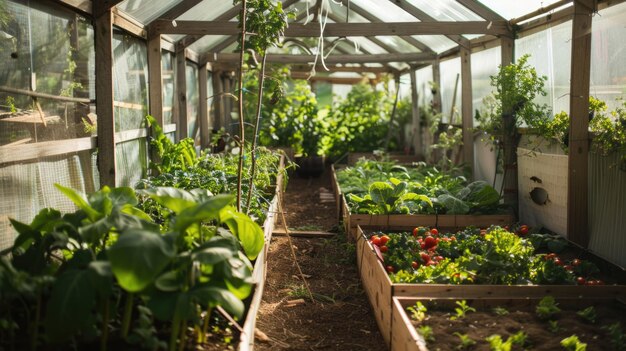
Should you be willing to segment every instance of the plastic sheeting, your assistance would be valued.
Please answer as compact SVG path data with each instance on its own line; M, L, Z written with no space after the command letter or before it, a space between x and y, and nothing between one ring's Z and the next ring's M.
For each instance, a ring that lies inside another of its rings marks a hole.
M69 156L59 156L44 158L36 162L0 167L0 220L0 249L4 249L13 244L15 233L11 227L8 218L12 218L25 223L30 223L36 214L43 208L52 207L64 212L70 212L76 209L72 201L66 197L54 187L55 182L87 194L99 188L99 184L95 170L95 158L91 152L87 151Z
M539 96L535 101L539 103L545 103L556 113L562 111L569 112L569 99L571 64L571 46L572 22L569 21L562 24L549 28L545 30L519 39L515 43L515 55L516 59L525 54L531 54L528 64L536 68L538 74L547 76L547 80L544 87L548 96Z
M491 93L494 89L491 85L491 76L498 74L498 67L501 63L501 47L497 47L485 50L472 54L471 61L472 89L472 93L473 111L480 110L483 105L483 99ZM474 126L478 126L478 122L474 117Z
M626 47L623 42L626 37L626 3L608 8L599 12L599 14L593 17L592 31L591 81L590 94L606 102L610 110L614 109L620 105L616 98L623 98L626 93Z
M450 124L452 116L454 124L461 124L461 116L462 100L461 96L462 88L462 81L460 76L461 72L461 64L460 57L440 62L440 87L442 103L442 110L443 115L442 122ZM454 102L454 110L453 108L453 104L457 75L458 77L458 86L456 86L456 98Z
M199 92L198 69L196 65L194 64L187 63L186 68L187 98L187 136L193 138L198 146L199 143Z
M173 116L173 112L175 96L174 93L176 80L175 75L176 68L175 61L175 54L168 51L162 50L162 89L163 111L163 122L165 125L174 123Z
M114 66L113 75L114 85L113 89L114 95L114 108L115 128L116 132L137 129L145 127L145 117L147 113L148 95L148 74L147 53L146 42L128 34L114 33L113 38L113 46Z
M591 251L604 258L623 267L626 267L626 235L624 231L626 227L626 217L623 212L626 207L626 172L619 170L616 166L619 160L616 154L604 157L595 153L590 153L589 164L589 220L590 238L589 247Z

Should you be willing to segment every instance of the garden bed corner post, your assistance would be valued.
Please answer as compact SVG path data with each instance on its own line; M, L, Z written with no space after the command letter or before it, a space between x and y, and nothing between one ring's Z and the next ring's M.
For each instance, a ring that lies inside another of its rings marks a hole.
M589 117L589 99L592 15L595 10L595 0L575 0L572 32L571 70L570 93L570 125L568 167L568 190L567 233L570 240L586 248L589 242L588 223L588 185Z

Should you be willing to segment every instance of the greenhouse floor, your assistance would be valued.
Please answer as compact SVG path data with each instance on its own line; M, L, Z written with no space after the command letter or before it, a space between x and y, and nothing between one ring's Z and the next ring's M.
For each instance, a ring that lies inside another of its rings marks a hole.
M289 247L288 237L274 235L269 251L267 277L263 300L257 322L257 328L262 334L256 337L255 350L382 350L387 349L379 332L367 298L362 288L355 261L355 246L347 244L344 235L338 234L331 238L311 238L293 237L292 241L299 263L316 301L311 301L295 266ZM301 231L337 231L338 226L335 203L320 203L320 188L331 189L330 172L328 168L320 178L300 178L295 175L290 177L285 197L286 219L290 229ZM277 221L277 227L281 227L283 222Z

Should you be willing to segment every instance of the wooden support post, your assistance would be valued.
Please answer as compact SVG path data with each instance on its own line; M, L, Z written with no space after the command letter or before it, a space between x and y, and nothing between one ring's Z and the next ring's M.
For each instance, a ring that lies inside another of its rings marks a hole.
M184 50L176 52L176 85L175 89L176 93L176 99L178 102L178 110L177 129L178 141L188 137L187 101L186 62L186 58Z
M224 102L225 97L223 96L224 90L222 77L223 73L222 71L213 71L213 96L209 102L213 104L213 108L215 120L214 128L226 128L225 124L224 115Z
M198 121L200 128L200 145L202 149L209 147L210 143L210 123L208 109L208 98L207 94L208 90L207 82L208 78L208 68L207 63L203 65L199 65L199 72L198 76L199 84L199 121Z
M413 142L414 154L419 156L424 154L422 146L422 136L420 116L419 114L418 95L417 89L416 70L411 68L410 75L411 92L412 110Z
M105 5L99 1L94 4L98 15L95 20L95 55L98 59L95 62L96 90L96 99L97 125L98 135L97 139L98 153L98 167L101 186L116 186L116 165L115 130L113 100L113 55L112 48L113 32L112 28L113 24L113 13L108 9L99 11L97 7Z
M589 140L588 124L590 72L592 16L595 2L591 0L575 0L574 5L574 13L572 29L572 40L570 94L570 127L568 165L568 207L567 226L568 238L574 242L586 248L589 242L588 223L588 162Z
M474 158L473 105L472 90L471 63L471 50L467 48L463 47L460 49L461 61L461 81L462 91L461 95L462 109L463 160L463 161L469 169L473 180Z
M149 79L149 109L150 113L155 119L158 125L163 126L163 95L162 88L163 84L162 75L162 66L161 43L161 35L154 35L151 33L148 34L148 57Z
M510 207L517 218L518 216L519 201L518 190L517 153L518 136L514 115L503 115L503 138L502 143L504 164L503 195L504 203ZM513 51L514 47L512 39L503 37L501 40L501 65L505 66L513 63Z
M439 59L434 61L432 65L433 75L433 82L436 87L436 92L433 93L433 108L437 114L442 112L441 84L440 63Z

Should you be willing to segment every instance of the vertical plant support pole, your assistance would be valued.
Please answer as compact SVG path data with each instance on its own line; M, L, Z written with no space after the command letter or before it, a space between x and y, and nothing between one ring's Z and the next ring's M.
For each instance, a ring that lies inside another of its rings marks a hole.
M436 87L436 91L432 97L433 105L432 107L435 114L441 113L442 111L441 85L440 61L438 57L433 63L432 67L433 81ZM439 152L436 150L432 150L430 162L435 163L438 159ZM435 132L435 135L431 135L431 138L429 146L438 143L438 136Z
M473 180L474 160L473 113L472 79L471 74L471 49L462 46L460 51L461 59L461 78L462 94L461 98L462 104L462 113L463 161L470 170L470 174Z
M205 63L199 65L199 97L200 107L199 111L200 139L200 144L202 149L209 147L210 143L210 126L211 124L209 119L208 96L208 73L209 65Z
M586 248L589 244L588 221L588 166L589 134L588 129L589 119L589 95L591 48L592 15L595 7L593 0L575 0L574 5L574 13L572 31L571 70L570 93L570 123L568 169L568 205L567 228L568 238L574 242Z
M414 155L423 155L423 148L421 124L419 112L419 107L417 87L416 73L416 69L411 69L409 73L410 75L411 90L412 112L413 138Z
M257 102L256 109L255 124L253 134L253 139L251 149L251 167L249 185L246 204L246 213L250 212L249 211L251 200L254 184L254 178L256 171L256 150L258 135L262 109L263 92L263 88L265 77L265 71L267 54L264 50L259 75L259 80Z
M391 137L392 129L395 118L397 107L399 97L400 83L400 77L399 73L394 75L394 79L396 82L396 91L393 108L392 107L392 112L390 118L388 129L385 141L384 148L385 151L388 151L390 139Z
M113 64L112 41L113 33L112 29L113 21L113 15L109 6L106 1L97 1L93 3L95 18L95 56L98 58L95 63L96 87L96 101L97 125L98 167L100 182L100 186L116 186L116 161L115 138L115 130L113 100Z
M245 152L245 129L243 112L244 114L243 97L243 77L245 45L246 31L247 0L242 0L241 23L241 44L239 68L238 87L239 120L239 139L240 144L237 183L237 195L236 202L238 211L241 211L242 187L242 177Z
M213 104L213 108L215 121L214 128L226 128L224 113L224 106L223 99L230 97L224 97L224 89L222 77L223 73L220 69L212 72L213 92L213 96L211 99L211 103Z
M186 57L185 48L177 48L176 53L176 83L175 88L178 104L177 134L179 141L187 137L188 135L187 103L187 98L186 94L187 92L186 69Z
M504 203L512 208L515 216L518 217L518 207L519 209L518 198L517 169L517 156L516 152L517 138L517 130L515 124L515 116L511 115L503 115L503 144L504 174L503 184L504 192L503 197ZM503 37L501 40L501 65L505 66L513 63L513 54L514 44L512 39Z

